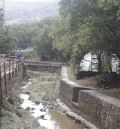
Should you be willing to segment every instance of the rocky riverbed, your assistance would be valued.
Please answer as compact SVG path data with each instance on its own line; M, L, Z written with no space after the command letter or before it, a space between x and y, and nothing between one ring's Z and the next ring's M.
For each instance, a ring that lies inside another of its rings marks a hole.
M56 101L56 100L59 96L59 83L60 77L58 74L45 72L38 72L28 71L29 79L26 80L20 83L17 83L16 86L11 91L10 96L12 97L7 98L3 101L2 108L1 127L1 129L74 129L83 129L86 127L82 124L81 124L77 121L73 120L65 115L61 109Z

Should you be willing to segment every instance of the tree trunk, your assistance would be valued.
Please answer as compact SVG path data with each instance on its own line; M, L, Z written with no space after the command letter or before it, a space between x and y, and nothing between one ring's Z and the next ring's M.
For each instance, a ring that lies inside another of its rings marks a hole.
M102 64L101 51L97 51L97 55L98 63L98 71L99 73L103 73Z

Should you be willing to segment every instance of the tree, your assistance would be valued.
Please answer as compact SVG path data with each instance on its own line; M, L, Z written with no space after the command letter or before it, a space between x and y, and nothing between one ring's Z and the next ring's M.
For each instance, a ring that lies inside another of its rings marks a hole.
M73 36L74 40L73 40L76 47L76 42L78 45L79 43L81 47L79 51L84 48L84 51L95 53L97 53L96 54L98 58L98 71L101 72L106 71L104 65L107 63L102 62L102 55L106 56L106 61L109 65L111 63L110 58L112 54L116 54L118 57L119 58L120 47L119 30L120 29L119 24L120 23L119 20L120 8L119 10L120 5L120 1L116 0L101 0L103 1L98 0L92 1L94 0L69 0L69 2L68 4L68 0L61 0L60 7L61 5L60 11L61 13L65 18L69 16L70 29ZM108 71L111 71L111 67L109 67ZM75 54L75 52L73 49L73 54ZM81 55L77 55L80 56L81 58ZM76 60L79 59L78 57ZM75 62L80 62L78 61L77 61Z
M52 22L53 21L52 18L47 18L40 22L40 24L39 24L41 27L37 35L33 38L32 43L36 45L36 49L38 53L38 54L41 58L43 60L47 60L54 59L56 55L56 50L54 50L52 44L53 40L50 35Z
M55 17L52 25L52 30L50 34L50 36L51 36L53 40L52 44L54 49L56 49L59 53L59 55L62 59L62 61L70 61L71 57L72 47L73 41L72 43L72 38L69 31L69 25L67 17L66 19L61 18L63 17L57 16L59 17Z
M1 30L0 33L0 53L3 54L8 54L14 49L14 45L13 40L9 35L8 29L6 28L5 30Z

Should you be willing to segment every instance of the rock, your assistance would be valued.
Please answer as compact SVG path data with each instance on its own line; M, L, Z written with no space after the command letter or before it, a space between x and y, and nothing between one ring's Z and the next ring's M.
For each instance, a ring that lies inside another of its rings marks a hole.
M16 115L20 117L22 117L22 113L20 111L16 110L15 111Z
M35 108L31 108L31 110L35 110Z
M13 105L14 105L14 102L12 98L10 97L9 96L8 101L9 103Z
M27 94L31 94L31 92L27 92L29 91L25 92Z
M38 105L41 103L39 101L35 101L35 104Z
M46 109L40 109L41 112L46 112Z
M40 115L42 116L37 117L37 119L44 119L44 115Z
M39 116L42 118L40 119L44 119L44 115Z
M50 109L51 110L55 109L56 108L52 106L48 108Z
M30 107L28 107L24 110L30 111Z
M77 123L80 124L81 122L81 121L77 119L73 121L75 122L73 123Z

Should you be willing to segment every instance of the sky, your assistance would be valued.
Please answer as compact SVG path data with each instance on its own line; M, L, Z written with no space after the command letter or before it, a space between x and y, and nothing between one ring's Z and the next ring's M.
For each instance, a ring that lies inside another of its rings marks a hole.
M5 15L6 19L11 19L6 21L8 22L15 23L17 22L26 21L30 20L29 21L44 19L43 18L56 15L58 14L59 7L58 4L60 0L4 0L6 1L5 10Z
M9 0L9 2L18 2L16 1L21 2L45 2L43 1L47 2L50 2L57 1L59 0ZM7 1L6 0L6 2L7 2Z

